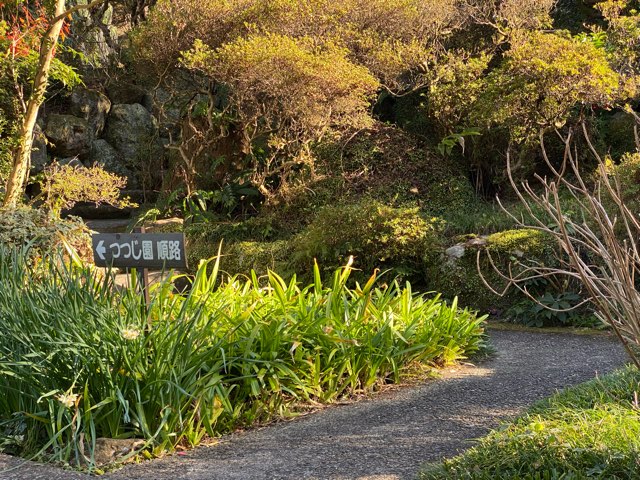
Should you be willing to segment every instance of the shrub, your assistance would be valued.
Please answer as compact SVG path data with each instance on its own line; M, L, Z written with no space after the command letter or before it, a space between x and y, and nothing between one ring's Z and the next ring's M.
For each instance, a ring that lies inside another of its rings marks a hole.
M537 135L540 129L564 125L575 105L594 105L602 107L615 104L616 100L623 99L631 93L624 90L622 80L609 64L604 50L598 48L593 44L555 34L536 32L526 32L514 36L512 45L500 67L492 71L486 78L487 86L484 93L480 96L472 121L509 126L514 140L523 140Z
M31 258L36 259L53 253L65 243L70 246L83 258L87 260L92 259L92 252L89 231L81 220L75 218L61 219L56 215L46 210L27 207L20 207L0 210L0 248L20 248L29 246L29 254Z
M310 264L313 258L326 265L337 265L344 262L351 256L355 257L355 265L366 273L370 272L377 268L393 268L396 273L405 274L416 274L424 270L425 258L438 253L441 247L439 234L443 223L439 218L426 219L421 216L418 208L393 208L372 200L364 200L356 204L326 207L320 211L308 228L294 239L294 258L296 262Z
M640 154L636 153L628 153L623 156L617 165L607 160L607 173L610 178L619 185L621 196L627 208L631 210L636 218L640 218Z
M290 243L286 239L266 242L256 241L237 241L223 244L221 262L221 270L230 276L239 275L249 276L252 271L261 276L267 274L269 270L277 270L288 279L292 274L290 263L292 248ZM196 269L200 259L209 257L216 254L221 241L213 241L188 239L188 251L189 265Z
M268 268L285 274L289 273L289 262L291 254L291 246L289 241L281 238L283 233L275 230L268 216L259 216L236 222L212 222L189 225L184 229L187 241L187 250L190 264L195 270L201 258L208 258L215 255L221 242L223 246L222 252L221 269L231 275L240 274L249 275L253 269L260 275L266 275Z
M91 453L98 437L140 437L160 449L199 442L201 438L295 412L304 402L328 403L393 382L412 369L444 364L478 351L483 341L482 318L437 299L413 294L409 285L378 288L376 276L352 291L345 286L352 269L348 267L337 270L331 284L322 284L318 267L313 271L314 283L303 289L293 279L289 284L270 271L265 285L254 275L247 282L236 277L219 284L217 261L202 261L188 295L174 295L171 279L154 287L148 316L140 310L141 296L133 290L120 291L88 272L66 270L51 262L48 275L35 277L20 254L3 249L0 256L0 321L4 327L0 342L0 434L6 448L16 453L34 452L66 462L91 464Z
M191 50L183 54L183 64L188 68L206 75L214 82L229 87L228 110L233 122L242 133L242 151L252 157L253 183L264 192L266 179L277 173L281 179L286 178L286 173L294 167L307 164L311 161L309 149L310 143L320 140L329 128L338 131L353 128L361 128L370 124L371 120L368 114L369 103L379 86L377 80L363 67L353 64L348 58L347 50L330 43L320 47L310 38L294 38L283 35L267 34L237 39L214 50L198 40Z
M232 143L233 154L226 149L224 155L243 170L251 170L251 181L265 194L274 192L292 176L312 165L311 146L328 134L347 135L372 123L371 106L382 87L395 92L413 88L424 76L429 64L443 48L443 42L458 26L456 0L350 0L338 4L324 0L290 0L238 2L180 0L160 1L150 13L149 18L132 36L132 45L138 61L166 82L178 82L182 75L170 75L174 69L186 70L194 81L182 82L177 89L182 93L192 91L194 100L188 108L191 120L182 137L182 150L216 151L212 144ZM205 88L211 94L205 101L201 93ZM193 162L189 160L188 170L192 170Z
M115 174L106 171L97 165L91 168L75 166L54 164L45 167L42 185L44 204L58 216L62 210L72 208L77 202L91 202L98 205L104 203L118 208L137 207L127 198L121 198L120 190L126 186L126 179Z

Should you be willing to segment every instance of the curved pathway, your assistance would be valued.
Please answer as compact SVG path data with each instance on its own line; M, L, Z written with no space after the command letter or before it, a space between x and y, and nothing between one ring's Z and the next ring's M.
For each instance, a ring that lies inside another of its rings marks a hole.
M296 420L224 437L217 445L199 448L187 453L137 465L131 465L105 478L116 479L262 480L273 479L349 479L394 480L414 478L422 463L452 456L473 445L473 440L482 436L505 419L520 413L529 405L565 387L585 381L622 365L625 360L624 352L611 337L553 333L493 330L490 334L497 355L477 367L465 366L445 370L443 379L408 388L401 388L361 402L329 409ZM88 477L33 464L28 464L11 472L0 473L0 478L62 480ZM0 456L0 469L18 460Z

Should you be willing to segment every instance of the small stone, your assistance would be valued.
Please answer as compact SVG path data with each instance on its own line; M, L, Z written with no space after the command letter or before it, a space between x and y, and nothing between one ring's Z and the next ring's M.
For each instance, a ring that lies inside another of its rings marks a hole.
M465 254L466 250L464 245L460 244L459 244L452 247L448 248L445 252L447 256L453 259L458 259L462 258Z
M466 247L479 247L484 246L488 243L486 237L477 237L467 241L465 244Z

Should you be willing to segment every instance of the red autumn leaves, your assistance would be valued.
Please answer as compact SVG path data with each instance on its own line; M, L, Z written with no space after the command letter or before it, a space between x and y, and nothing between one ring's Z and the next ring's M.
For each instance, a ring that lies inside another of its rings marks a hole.
M25 2L21 5L15 8L16 12L10 12L11 7L7 7L6 3L0 1L0 14L2 14L0 22L0 44L5 51L13 58L27 57L33 51L38 52L40 48L40 39L49 27L49 21L46 10L39 2ZM69 32L69 24L66 22L61 31L60 39L63 41Z

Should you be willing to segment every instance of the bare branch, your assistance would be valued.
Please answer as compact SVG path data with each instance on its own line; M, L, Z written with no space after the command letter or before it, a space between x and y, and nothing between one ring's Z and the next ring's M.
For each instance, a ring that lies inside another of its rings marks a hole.
M557 241L556 265L549 266L531 262L511 262L504 273L492 257L490 247L477 253L477 266L483 283L494 293L503 296L511 288L515 288L531 300L548 309L527 288L527 283L540 279L555 281L561 278L579 283L587 294L579 304L569 309L550 309L557 312L567 311L591 303L600 319L609 326L625 348L636 367L640 368L640 359L632 346L640 347L640 294L636 285L637 274L640 270L640 254L638 243L640 236L640 221L625 203L619 179L610 175L605 163L592 143L586 126L582 121L581 130L589 150L599 164L593 184L584 177L579 164L577 148L571 130L565 136L556 130L556 134L565 145L563 160L560 169L554 166L545 147L544 134L539 134L543 159L551 172L551 178L536 176L539 184L535 190L528 182L517 183L514 179L510 155L507 151L507 171L512 187L525 209L525 215L519 217L507 212L520 228L537 229ZM488 263L506 285L502 292L493 288L482 273L482 255L487 257ZM575 218L567 214L567 197L571 202L571 207L579 213Z

